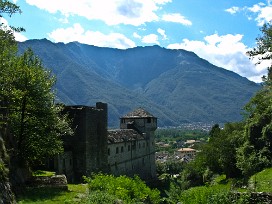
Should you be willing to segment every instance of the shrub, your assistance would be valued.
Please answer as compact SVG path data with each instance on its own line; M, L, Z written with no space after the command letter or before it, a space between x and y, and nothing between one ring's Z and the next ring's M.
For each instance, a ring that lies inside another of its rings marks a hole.
M160 202L160 192L156 189L151 189L137 176L131 178L126 176L122 176L116 177L112 175L108 175L99 173L100 174L95 174L90 177L83 177L88 184L90 191L90 198L92 199L98 195L99 193L103 193L107 194L106 197L100 199L119 199L127 203L147 202L156 204Z

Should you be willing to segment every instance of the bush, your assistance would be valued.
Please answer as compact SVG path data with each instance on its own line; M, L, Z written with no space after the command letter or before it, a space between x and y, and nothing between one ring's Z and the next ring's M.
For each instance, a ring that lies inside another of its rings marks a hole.
M108 200L112 200L110 199L117 200L121 200L126 203L130 203L145 202L155 204L160 202L160 192L156 189L151 189L137 176L131 178L126 176L122 176L116 177L112 175L108 175L99 173L93 175L89 178L87 177L83 177L88 184L90 192L90 199L95 199L101 193L106 195L100 198L104 203L103 199Z

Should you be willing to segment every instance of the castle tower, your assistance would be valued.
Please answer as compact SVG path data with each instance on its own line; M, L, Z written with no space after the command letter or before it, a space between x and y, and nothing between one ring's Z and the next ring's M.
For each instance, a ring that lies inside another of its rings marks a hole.
M72 119L72 127L75 132L74 136L66 136L63 138L64 142L64 152L71 152L71 157L72 157L70 162L61 161L61 168L60 172L63 173L63 167L64 165L67 173L67 163L70 163L70 171L73 171L73 176L75 181L80 181L83 175L89 176L92 172L105 171L107 170L108 163L107 156L107 104L98 102L95 107L83 106L66 106L64 112L68 114L69 118Z
M148 162L147 160L150 170L150 175L149 177L155 178L156 176L155 155L155 131L157 128L157 118L142 108L139 108L131 112L120 118L120 129L133 129L140 133L145 137L146 143L146 150L148 157Z

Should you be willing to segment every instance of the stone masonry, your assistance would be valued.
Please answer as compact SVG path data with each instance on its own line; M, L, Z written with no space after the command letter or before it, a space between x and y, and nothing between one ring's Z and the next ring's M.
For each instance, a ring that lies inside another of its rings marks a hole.
M48 165L50 169L56 171L57 174L65 174L69 182L77 182L82 180L82 176L88 176L93 172L99 172L110 173L116 175L127 175L129 176L138 175L143 179L151 179L156 177L155 159L154 133L157 127L157 118L141 108L138 109L120 118L120 129L116 130L108 130L107 125L107 104L98 102L95 107L83 106L66 106L64 112L68 114L72 121L72 127L75 132L74 136L63 136L64 146L64 154L57 156L49 161Z

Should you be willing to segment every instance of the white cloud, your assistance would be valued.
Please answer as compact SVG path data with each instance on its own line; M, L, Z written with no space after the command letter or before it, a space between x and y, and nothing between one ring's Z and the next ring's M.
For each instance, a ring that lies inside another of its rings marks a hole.
M158 4L164 4L172 2L172 0L154 0L154 2L156 2Z
M257 16L256 21L257 21L259 26L262 26L263 24L272 20L272 7L270 6L265 6L267 7L262 7L258 14L258 18Z
M228 9L224 10L227 12L231 14L234 14L238 12L239 11L239 7L234 7L236 6L232 7Z
M159 45L160 44L158 40L158 36L155 34L150 34L148 35L147 35L142 38L142 42L148 44L158 44Z
M169 22L179 23L187 26L191 26L192 24L193 23L189 20L185 18L185 17L178 13L173 13L169 14L165 14L162 16L162 20Z
M108 25L127 24L137 26L142 25L147 22L157 21L159 18L155 12L161 8L158 6L171 2L171 0L107 0L79 0L75 1L71 0L47 0L49 1L41 0L26 0L27 3L34 6L47 11L51 13L55 13L59 12L62 14L67 16L76 15L84 17L90 20L100 20L104 22Z
M141 39L141 37L138 33L134 32L133 35L134 38Z
M161 39L166 40L167 39L167 35L165 34L165 30L164 30L160 28L158 28L157 31L163 38Z
M22 33L14 32L13 33L13 34L15 38L16 41L21 42L28 40ZM3 24L4 28L4 29L11 30L10 26L9 26L8 22L5 18L1 17L3 18L0 18L0 24Z
M254 6L249 7L245 7L241 8L237 7L232 7L228 9L224 10L232 14L234 14L241 11L245 12L248 19L250 20L254 19L257 22L258 26L262 26L264 23L269 22L272 20L272 10L271 1L269 0L267 0L267 4L263 3L263 2L252 5Z
M195 52L197 55L215 65L235 72L251 80L258 82L260 82L263 75L266 74L266 68L263 66L256 67L248 58L246 54L249 48L241 42L243 36L238 34L234 35L229 34L220 36L216 34L204 37L204 41L192 41L187 39L183 39L181 43L174 44L170 44L167 48L174 49L183 49Z
M73 27L65 28L67 29L61 28L57 29L52 32L48 34L49 38L56 42L62 42L66 43L75 41L86 44L93 45L101 47L109 47L123 49L134 47L136 46L134 42L122 34L118 33L113 33L107 34L107 35L100 32L87 30L86 32L83 27L79 24L74 24Z

